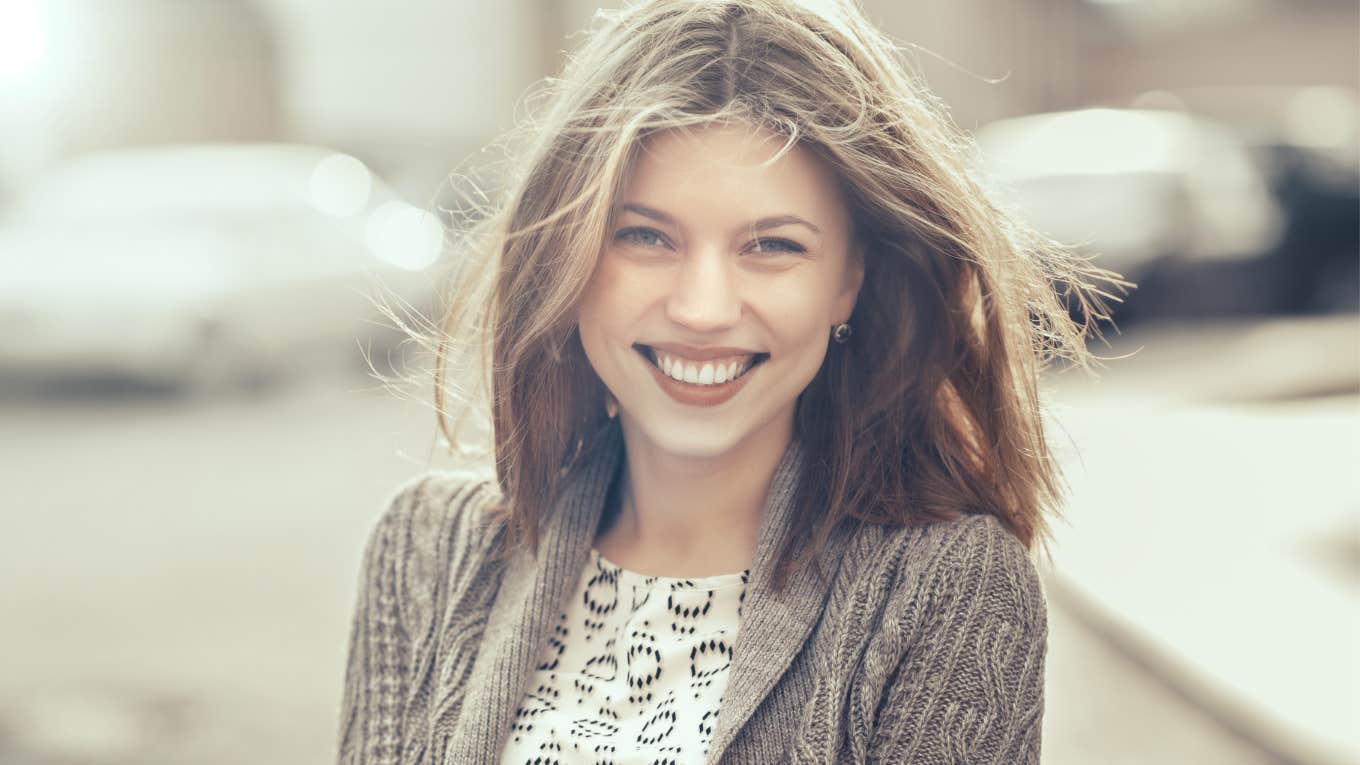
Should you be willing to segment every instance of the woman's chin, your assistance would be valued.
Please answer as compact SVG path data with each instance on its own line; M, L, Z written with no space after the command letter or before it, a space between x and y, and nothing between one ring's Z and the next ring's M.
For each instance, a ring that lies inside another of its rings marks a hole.
M621 417L625 437L634 448L640 445L661 455L692 460L710 460L730 458L745 448L777 439L781 449L792 434L792 406L784 412L763 418L748 416L756 413L746 412L747 416L719 418L707 418L652 412L642 415L625 411Z
M700 460L715 459L731 453L742 440L743 432L725 423L706 422L694 419L651 417L624 417L624 436L631 441L638 439L649 449L671 457Z

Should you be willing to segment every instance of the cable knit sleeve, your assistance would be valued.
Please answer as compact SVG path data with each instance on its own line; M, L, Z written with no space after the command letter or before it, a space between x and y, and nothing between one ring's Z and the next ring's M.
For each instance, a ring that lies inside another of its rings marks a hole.
M405 697L410 673L411 637L401 618L397 581L404 531L416 493L411 486L397 492L370 534L364 551L346 665L338 761L347 764L397 762L402 736L401 700Z
M932 603L922 620L910 628L919 635L903 653L882 697L869 746L869 762L933 764L1039 764L1044 697L1045 660L1047 641L1047 607L1038 573L1023 545L991 516L977 516L963 521L960 533L942 556L931 583Z
M425 743L431 667L433 663L437 633L435 618L448 598L450 589L471 578L487 551L485 528L477 523L478 507L486 495L484 484L463 475L433 472L412 480L396 491L370 534L364 551L350 635L339 729L338 762L347 765L377 765L418 759Z

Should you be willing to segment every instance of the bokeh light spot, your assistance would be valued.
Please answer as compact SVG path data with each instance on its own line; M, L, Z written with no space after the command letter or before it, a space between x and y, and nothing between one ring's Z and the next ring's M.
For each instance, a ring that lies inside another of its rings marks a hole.
M403 269L417 271L432 265L439 257L443 244L443 227L433 214L404 202L394 201L382 205L373 211L369 218L366 231L366 242L374 255L385 262Z
M351 217L361 211L368 203L372 187L372 177L366 166L356 158L343 154L333 154L318 162L311 175L310 182L310 199L314 207L325 214L339 218Z

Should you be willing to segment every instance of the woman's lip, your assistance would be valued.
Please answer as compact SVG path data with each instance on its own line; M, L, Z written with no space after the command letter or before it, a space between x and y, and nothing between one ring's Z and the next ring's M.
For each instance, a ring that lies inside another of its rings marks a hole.
M749 377L756 371L754 366L759 366L758 362L735 379L721 384L701 385L678 381L667 375L647 358L644 352L639 350L638 354L642 363L650 370L654 379L664 392L679 403L692 406L715 406L725 402L737 394L744 386Z
M634 345L652 349L693 361L704 361L721 358L739 356L760 356L760 352L734 347L699 347L673 343L637 343Z

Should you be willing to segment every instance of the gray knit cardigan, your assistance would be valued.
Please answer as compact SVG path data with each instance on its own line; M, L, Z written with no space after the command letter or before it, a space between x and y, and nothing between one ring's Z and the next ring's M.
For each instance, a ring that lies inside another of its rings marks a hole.
M709 763L1039 763L1047 628L1046 601L1036 569L1022 544L989 514L914 528L859 527L834 533L824 554L825 581L809 566L778 593L769 582L781 533L791 519L803 447L793 442L772 478L725 693L710 741ZM431 471L398 490L367 543L350 641L339 737L339 763L495 763L550 629L585 565L612 478L624 457L618 428L569 476L562 497L546 518L537 558L520 548L502 560L507 531L482 511L497 497L490 483L452 472Z

